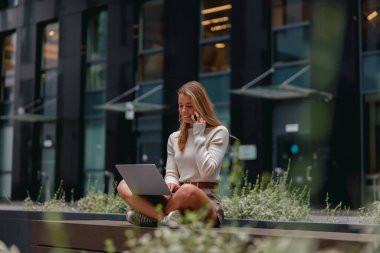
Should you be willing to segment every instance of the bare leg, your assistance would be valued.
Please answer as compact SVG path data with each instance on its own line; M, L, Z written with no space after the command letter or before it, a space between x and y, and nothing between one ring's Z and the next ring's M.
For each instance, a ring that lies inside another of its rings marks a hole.
M144 198L132 194L132 193L128 186L124 180L122 180L119 184L117 188L118 193L121 198L133 209L149 217L157 220L161 220L163 218L164 214L161 212L157 211L155 206L150 202Z
M209 213L206 218L207 221L211 220L215 224L217 220L217 216L215 208L213 205L212 201L202 190L195 186L190 184L183 184L177 191L169 200L165 208L165 213L169 213L175 210L190 210L195 211L199 210L203 208L208 208L210 209Z

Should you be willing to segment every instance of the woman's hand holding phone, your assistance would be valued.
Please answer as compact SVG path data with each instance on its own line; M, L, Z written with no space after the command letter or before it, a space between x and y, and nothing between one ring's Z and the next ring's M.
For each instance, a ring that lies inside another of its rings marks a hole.
M191 117L194 123L205 123L205 120L195 111L193 115Z

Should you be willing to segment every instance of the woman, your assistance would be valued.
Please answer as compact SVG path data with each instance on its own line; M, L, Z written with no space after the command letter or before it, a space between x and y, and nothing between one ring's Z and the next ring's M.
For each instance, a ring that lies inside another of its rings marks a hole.
M204 88L199 82L192 81L183 85L178 91L178 106L180 118L180 129L169 136L167 147L168 156L167 159L165 180L169 188L174 194L170 197L165 197L162 210L158 210L155 206L160 200L149 198L149 199L133 195L125 182L121 181L117 189L120 196L125 201L135 210L146 216L156 220L162 220L165 225L165 220L178 213L178 210L188 210L197 211L203 209L207 211L205 221L211 221L215 226L219 226L223 221L224 217L219 195L217 191L221 164L228 146L229 139L229 135L228 131L216 117L213 106Z

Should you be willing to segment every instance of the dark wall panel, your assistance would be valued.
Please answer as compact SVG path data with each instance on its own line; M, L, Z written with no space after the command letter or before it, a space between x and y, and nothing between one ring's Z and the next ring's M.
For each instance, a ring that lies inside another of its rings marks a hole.
M271 8L270 1L263 1L237 0L232 2L233 7L232 14L231 57L231 88L237 90L270 68L271 64L271 49L270 38L271 24L270 20L271 12ZM237 95L231 95L231 133L236 136L240 140L242 144L255 144L257 147L257 159L253 161L247 161L245 165L248 172L248 176L251 181L255 181L257 174L265 170L271 170L271 159L271 104L263 100Z
M165 60L164 81L165 79L164 98L165 103L169 109L164 111L163 124L163 143L162 147L164 160L166 160L167 143L167 139L171 132L178 130L179 125L178 120L178 100L176 91L180 86L189 81L197 80L198 76L198 48L199 34L198 36L199 14L199 1L187 1L167 0L165 8Z

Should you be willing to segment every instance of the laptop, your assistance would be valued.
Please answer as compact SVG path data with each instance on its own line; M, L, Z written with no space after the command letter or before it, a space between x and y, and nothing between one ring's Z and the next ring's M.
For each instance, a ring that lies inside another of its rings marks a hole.
M115 165L118 171L129 187L133 194L138 195L172 195L172 194L155 164L119 164Z

